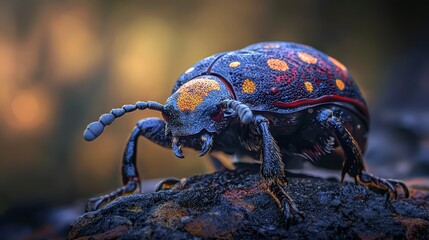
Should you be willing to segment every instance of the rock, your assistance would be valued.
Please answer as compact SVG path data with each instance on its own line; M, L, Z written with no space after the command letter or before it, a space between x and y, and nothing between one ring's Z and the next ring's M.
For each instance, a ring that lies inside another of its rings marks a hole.
M240 239L285 238L300 239L304 238L333 239L356 238L425 238L429 236L429 192L411 190L411 198L394 201L388 206L385 196L370 191L363 187L350 183L342 185L338 182L314 178L289 178L288 192L305 214L306 220L287 226L275 202L266 191L267 187L255 171L242 169L233 171L224 171L190 177L173 186L173 189L153 193L137 194L121 197L97 211L86 213L75 222L69 233L69 239L110 239L114 238L131 239L184 239L203 238Z

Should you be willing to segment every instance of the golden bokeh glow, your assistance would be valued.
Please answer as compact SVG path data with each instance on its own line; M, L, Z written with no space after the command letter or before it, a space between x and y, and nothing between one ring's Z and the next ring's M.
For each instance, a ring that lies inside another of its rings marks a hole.
M49 103L46 98L44 91L38 89L22 90L11 99L10 106L11 114L6 118L8 123L13 129L29 131L30 130L35 130L45 124L50 114L49 107Z

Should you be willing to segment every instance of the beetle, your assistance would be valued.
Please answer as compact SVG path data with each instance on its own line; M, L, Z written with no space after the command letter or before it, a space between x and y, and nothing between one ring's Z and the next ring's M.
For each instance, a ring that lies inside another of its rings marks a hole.
M240 50L218 53L201 60L185 71L177 80L170 96L164 105L151 101L125 105L101 116L98 121L89 124L83 135L86 141L92 141L102 133L104 128L112 123L115 119L135 110L153 109L162 113L163 118L148 118L140 120L132 132L124 151L122 166L122 174L123 186L110 194L90 199L88 203L88 209L93 210L121 195L131 193L139 189L139 177L136 167L136 149L138 137L142 136L159 145L172 149L176 157L183 158L181 147L187 147L200 151L200 157L208 153L213 162L218 162L213 153L217 151L233 155L235 160L239 162L250 157L254 163L260 164L260 175L267 184L267 190L279 205L287 221L296 217L304 218L303 214L286 190L285 163L292 159L300 158L311 162L316 165L342 168L341 183L347 173L358 184L387 192L387 198L397 199L398 189L402 188L407 198L409 194L407 186L401 181L376 177L365 170L363 156L366 146L369 123L369 117L367 105L357 85L344 65L337 60L309 46L290 42L263 42L248 46Z

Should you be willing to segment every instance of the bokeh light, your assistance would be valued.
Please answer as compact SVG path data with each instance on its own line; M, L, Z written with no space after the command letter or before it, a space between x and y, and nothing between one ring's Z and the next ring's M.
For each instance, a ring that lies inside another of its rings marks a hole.
M42 91L34 90L25 90L18 93L17 96L13 97L10 105L11 115L8 119L9 120L8 125L18 131L31 131L39 127L48 120L50 116L49 107L49 102L46 98L47 94Z

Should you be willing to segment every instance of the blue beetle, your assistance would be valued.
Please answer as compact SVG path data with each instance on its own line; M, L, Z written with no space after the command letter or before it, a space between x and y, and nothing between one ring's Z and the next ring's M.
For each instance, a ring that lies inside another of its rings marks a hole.
M342 168L342 182L347 173L359 184L376 188L387 192L389 197L395 199L397 195L397 188L401 186L407 198L409 193L405 184L400 181L376 177L366 171L362 155L365 150L369 125L369 117L366 103L346 67L337 60L311 47L301 44L285 42L264 42L251 45L240 50L220 53L203 59L185 71L178 79L169 98L164 105L156 102L139 102L114 109L109 113L102 115L99 120L88 125L83 137L88 141L92 141L102 133L105 127L126 113L136 110L152 109L161 112L164 120L157 118L148 118L140 120L130 136L123 155L122 173L124 186L109 194L89 200L88 209L95 210L102 204L122 195L136 191L139 187L139 177L136 167L136 147L139 136L143 136L155 143L172 149L176 157L183 158L181 147L187 147L198 150L202 156L208 153L214 162L219 162L211 153L217 151L235 155L238 160L249 157L261 165L260 174L267 183L268 190L278 203L287 220L296 217L305 218L286 190L285 163L288 159L297 158L308 160L318 166Z

